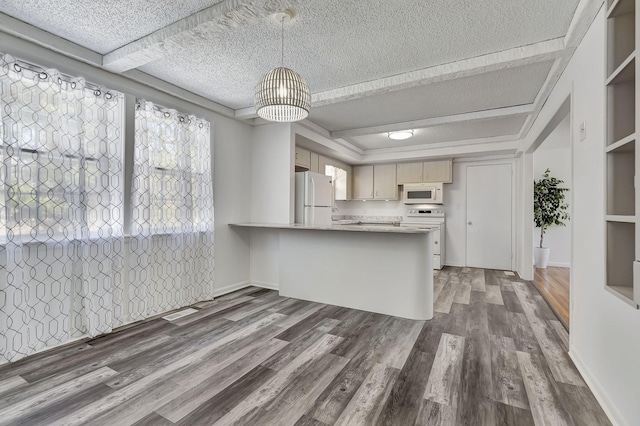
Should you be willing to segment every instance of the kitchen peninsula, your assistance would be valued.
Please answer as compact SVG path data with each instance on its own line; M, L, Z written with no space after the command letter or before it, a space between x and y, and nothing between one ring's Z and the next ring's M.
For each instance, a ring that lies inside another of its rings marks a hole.
M339 225L315 226L292 224L241 223L229 225L235 227L263 228L279 234L279 291L282 296L290 297L418 320L430 320L433 316L432 234L430 229L407 228L392 226L366 225Z

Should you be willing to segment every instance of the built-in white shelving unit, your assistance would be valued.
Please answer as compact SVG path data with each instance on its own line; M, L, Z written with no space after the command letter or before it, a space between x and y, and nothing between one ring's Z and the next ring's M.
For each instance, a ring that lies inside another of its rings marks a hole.
M638 44L636 31L637 15L636 0L607 0L606 29L606 112L606 202L606 289L636 308L640 308L640 226L636 227L637 215L640 211L640 198L637 194L635 179L640 162L638 158L640 149L636 150L636 130L640 122L639 118L640 112L636 107L640 98L636 83L639 74L636 68L636 48Z

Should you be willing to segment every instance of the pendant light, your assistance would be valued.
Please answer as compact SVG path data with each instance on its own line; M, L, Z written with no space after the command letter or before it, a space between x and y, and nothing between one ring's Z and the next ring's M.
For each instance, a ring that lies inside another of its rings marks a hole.
M307 83L298 73L284 66L284 21L293 18L294 13L291 9L277 15L281 20L282 41L281 48L281 66L268 71L255 87L254 102L257 114L265 120L279 122L292 122L302 120L308 116L311 105L311 97Z

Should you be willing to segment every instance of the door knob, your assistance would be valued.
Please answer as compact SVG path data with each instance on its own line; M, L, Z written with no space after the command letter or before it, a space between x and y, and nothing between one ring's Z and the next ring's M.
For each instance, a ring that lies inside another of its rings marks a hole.
M472 225L472 222L470 221L469 220L468 225Z

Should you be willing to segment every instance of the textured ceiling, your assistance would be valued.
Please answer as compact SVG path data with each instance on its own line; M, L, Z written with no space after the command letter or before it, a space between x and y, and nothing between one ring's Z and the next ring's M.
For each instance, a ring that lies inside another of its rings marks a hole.
M399 141L389 139L387 133L352 137L348 141L365 150L382 148L412 146L475 139L518 134L526 119L526 115L518 115L484 120L447 124L420 129L416 129L413 138Z
M297 18L285 25L285 65L299 72L307 81L313 94L404 74L414 71L565 37L579 0L297 0ZM548 60L517 67L512 62L500 70L398 90L313 108L309 119L330 131L350 130L534 103L550 71L553 61ZM142 71L234 109L252 107L254 87L264 73L280 63L280 23L271 18L256 19L242 26L213 34L193 30L199 35L174 44L163 57L140 67ZM102 54L112 51L224 0L0 0L0 11ZM444 125L424 129L404 145L414 145L517 134L524 120L522 115ZM355 138L351 141L365 149L403 146L384 137L373 135ZM225 0L238 7L242 7L241 1Z
M285 27L285 64L297 71L306 79L314 93L516 47L564 36L571 20L578 0L548 0L433 0L429 1L385 0L355 1L333 0L301 0L297 9L300 15ZM251 106L254 87L262 74L280 63L280 25L272 19L263 19L211 42L198 42L184 48L181 53L144 66L142 70L236 109Z
M532 103L544 81L553 62L543 62L536 64L502 70L478 75L384 94L312 109L309 119L331 131L336 131L430 118Z
M102 54L107 53L172 23L217 3L223 0L72 0L0 0L0 12L4 13Z

